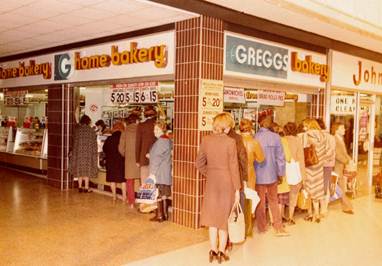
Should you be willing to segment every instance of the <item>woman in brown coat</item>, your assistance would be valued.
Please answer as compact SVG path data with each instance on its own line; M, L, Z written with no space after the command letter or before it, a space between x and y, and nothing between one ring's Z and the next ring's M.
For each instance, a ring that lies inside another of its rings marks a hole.
M119 146L119 151L121 155L125 157L125 177L127 180L126 186L127 188L127 196L128 202L133 209L134 206L135 198L134 183L135 179L140 179L140 173L139 169L136 164L136 152L135 148L137 127L137 122L139 121L139 117L135 114L131 114L126 118L127 125L125 131L121 135Z
M201 224L209 227L209 233L211 248L209 255L210 263L216 256L219 262L229 259L225 252L227 240L228 220L231 210L234 204L239 204L240 197L239 190L241 186L240 179L236 145L234 140L230 138L226 135L230 128L231 119L229 113L223 113L216 116L213 121L213 134L203 138L198 155L196 159L196 166L200 173L206 176L206 188L201 211ZM219 248L217 245L217 238L219 238Z

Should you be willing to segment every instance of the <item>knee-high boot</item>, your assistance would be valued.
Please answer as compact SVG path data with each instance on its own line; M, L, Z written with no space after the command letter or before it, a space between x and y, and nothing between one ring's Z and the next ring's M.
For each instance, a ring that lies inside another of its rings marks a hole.
M151 218L150 221L152 221L163 222L164 220L163 206L163 202L162 200L158 200L157 204L157 208L155 212L155 217Z

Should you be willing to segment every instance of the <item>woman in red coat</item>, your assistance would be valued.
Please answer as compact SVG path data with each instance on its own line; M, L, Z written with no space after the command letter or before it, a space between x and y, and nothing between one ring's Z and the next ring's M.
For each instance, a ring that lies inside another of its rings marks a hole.
M201 212L201 224L209 227L209 233L211 248L209 255L210 263L216 257L219 262L230 259L225 253L228 233L228 219L232 208L234 204L238 204L240 197L239 190L241 186L237 154L237 150L235 140L227 136L230 129L231 119L230 114L226 113L221 113L214 118L213 123L213 134L203 138L196 160L196 166L200 173L206 176L206 187ZM217 244L217 238L219 238L219 247Z

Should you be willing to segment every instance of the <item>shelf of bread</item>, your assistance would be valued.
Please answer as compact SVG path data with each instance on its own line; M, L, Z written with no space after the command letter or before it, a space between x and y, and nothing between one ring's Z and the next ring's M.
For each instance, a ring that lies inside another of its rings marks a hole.
M16 134L13 152L16 154L20 154L25 155L36 157L46 157L47 135L46 129L36 129L22 128L18 128Z

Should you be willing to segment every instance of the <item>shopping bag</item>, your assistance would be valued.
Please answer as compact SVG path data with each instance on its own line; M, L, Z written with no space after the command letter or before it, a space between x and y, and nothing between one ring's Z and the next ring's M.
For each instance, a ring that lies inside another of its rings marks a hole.
M309 208L311 204L311 200L308 193L305 189L303 189L299 192L298 197L297 205L300 210L305 210L309 209Z
M337 183L335 190L335 193L334 194L330 196L329 202L331 202L339 199L342 198L343 194L342 190L341 189L338 185Z
M229 238L232 243L240 243L244 241L245 239L245 220L243 212L240 204L238 203L236 204L234 204L234 205L229 216L228 223L228 232Z
M286 165L286 175L287 183L290 185L296 185L301 182L302 178L301 174L300 167L299 163L295 161L292 158L291 162L287 162Z
M251 200L251 213L254 214L258 204L259 204L260 200L260 199L257 192L251 188L245 187L244 190L245 198Z
M329 184L329 192L330 196L333 196L335 193L338 181L338 175L334 172L331 173L331 178Z
M158 195L158 190L155 185L155 181L151 178L147 178L144 182L140 187L137 193L136 202L137 203L139 203L152 204L156 202Z

